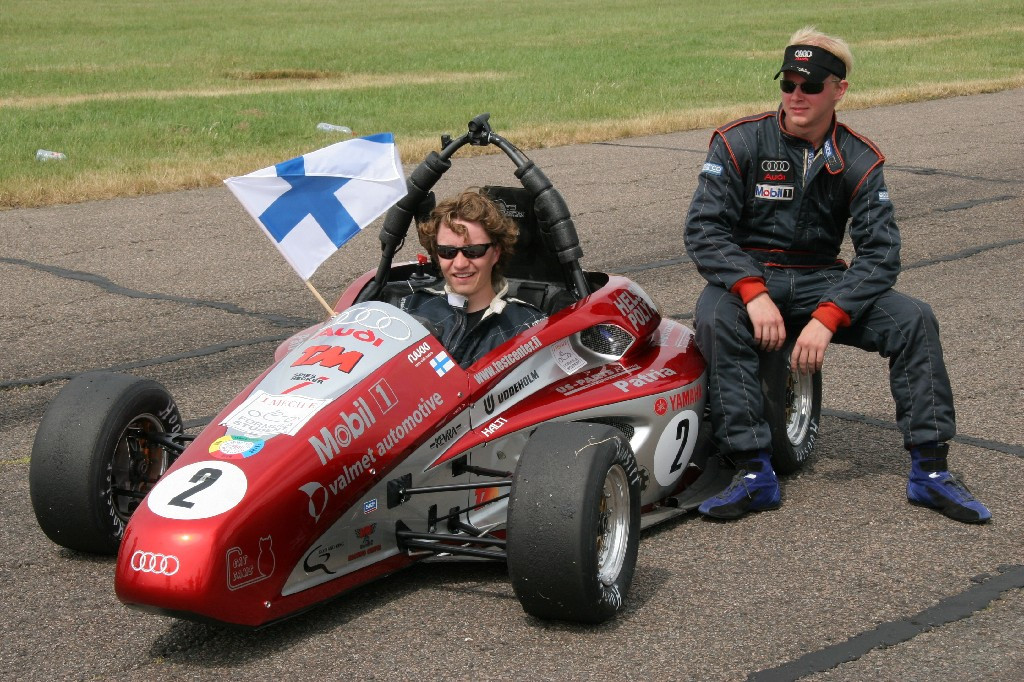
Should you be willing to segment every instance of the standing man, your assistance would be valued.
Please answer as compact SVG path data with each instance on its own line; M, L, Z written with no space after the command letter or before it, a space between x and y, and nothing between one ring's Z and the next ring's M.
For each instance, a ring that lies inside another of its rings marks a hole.
M936 509L952 519L972 523L986 522L992 514L947 469L948 441L956 431L950 382L943 361L937 321L928 304L892 290L900 270L900 238L882 171L884 156L873 143L836 121L835 108L847 91L852 57L847 43L808 27L791 36L780 71L781 105L777 110L737 120L715 131L686 220L686 250L708 283L697 302L695 321L697 343L708 363L711 418L718 450L733 460L739 471L729 488L699 506L701 514L727 520L781 506L780 487L771 463L771 439L758 378L758 351L781 350L789 333L797 335L790 357L793 368L803 373L819 372L831 341L877 352L889 360L891 391L896 404L897 420L912 461L907 490L909 502ZM856 255L849 266L837 258L848 225Z

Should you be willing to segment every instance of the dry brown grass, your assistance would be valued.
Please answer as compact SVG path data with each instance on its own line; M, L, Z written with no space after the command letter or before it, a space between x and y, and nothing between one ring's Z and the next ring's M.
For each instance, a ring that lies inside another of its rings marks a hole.
M0 208L19 208L142 195L186 189L217 186L227 177L272 165L281 160L240 153L203 162L174 165L153 165L147 172L127 174L113 171L75 178L58 186L46 179L29 180L0 189ZM524 150L573 144L581 144L713 127L735 118L775 107L776 102L765 102L760 105L684 110L630 119L534 126L502 131L502 135ZM842 108L848 110L991 92L1024 87L1024 75L1010 78L968 82L952 81L905 88L885 89L862 93L852 91L844 100ZM400 154L408 170L421 161L429 151L437 149L437 137L399 139ZM465 147L459 156L500 152L495 148Z
M48 95L33 97L20 96L0 98L0 108L16 108L27 109L48 106L56 106L105 101L144 100L165 100L179 98L211 98L255 94L291 92L341 91L377 87L391 87L407 85L453 84L467 82L499 79L503 76L497 72L403 74L383 75L361 74L328 74L321 72L276 71L272 72L239 72L231 77L242 82L237 85L202 89L166 90L140 90L117 92L88 93L77 95ZM301 76L297 73L310 74Z

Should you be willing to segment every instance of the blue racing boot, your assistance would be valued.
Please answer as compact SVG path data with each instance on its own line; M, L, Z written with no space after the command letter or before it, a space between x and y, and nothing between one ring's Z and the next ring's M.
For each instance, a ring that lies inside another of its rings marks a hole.
M725 490L703 502L698 508L699 513L717 519L737 519L752 511L762 511L780 508L781 502L781 495L777 477L770 463L770 453L759 451L750 458L736 457L736 465L739 470Z
M948 444L943 443L911 448L911 470L907 486L908 500L913 504L935 509L950 518L967 523L984 523L992 517L990 511L970 493L964 484L948 471L947 466Z

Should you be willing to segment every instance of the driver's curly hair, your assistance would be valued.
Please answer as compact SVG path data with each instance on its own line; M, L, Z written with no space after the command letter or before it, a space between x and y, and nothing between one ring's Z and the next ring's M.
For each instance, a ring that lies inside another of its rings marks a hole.
M428 219L418 225L418 235L420 243L428 252L436 263L437 233L441 226L446 226L462 238L468 233L465 227L456 223L457 220L480 223L491 241L501 249L501 254L492 272L492 281L496 284L499 280L502 267L508 256L512 255L519 233L519 228L515 221L505 215L491 199L478 188L469 188L456 196L443 200L432 210Z

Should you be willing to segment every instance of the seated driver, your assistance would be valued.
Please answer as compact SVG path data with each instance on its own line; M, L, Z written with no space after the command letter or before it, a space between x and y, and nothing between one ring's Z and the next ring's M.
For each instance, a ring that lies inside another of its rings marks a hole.
M467 367L490 351L533 325L545 316L541 311L527 302L507 297L508 285L500 273L507 256L511 254L518 236L518 225L504 214L482 191L466 190L457 196L443 201L433 209L428 220L418 226L419 241L439 266L445 280L444 290L425 288L403 298L399 306L405 311L425 318L436 326L439 339L460 366Z

